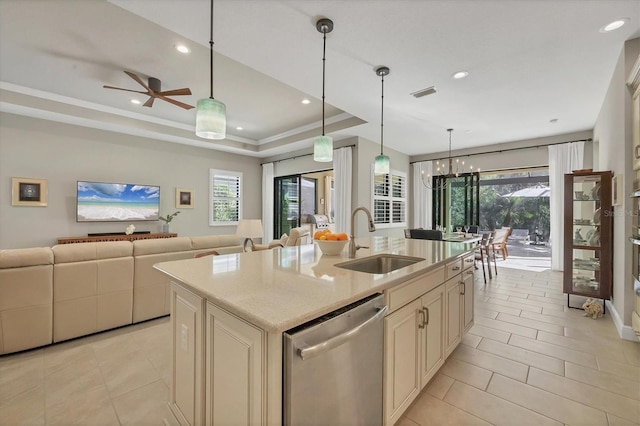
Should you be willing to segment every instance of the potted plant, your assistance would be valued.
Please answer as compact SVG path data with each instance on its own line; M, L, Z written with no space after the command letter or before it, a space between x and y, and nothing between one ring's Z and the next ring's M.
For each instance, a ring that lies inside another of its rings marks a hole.
M176 211L175 213L169 214L165 216L161 216L158 218L164 222L162 230L165 234L169 232L169 225L172 220L180 213L180 211Z

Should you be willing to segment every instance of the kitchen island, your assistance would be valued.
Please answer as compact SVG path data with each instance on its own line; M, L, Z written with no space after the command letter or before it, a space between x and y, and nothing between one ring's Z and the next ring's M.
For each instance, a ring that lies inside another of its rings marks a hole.
M160 263L154 267L172 278L171 307L173 338L172 386L169 405L181 424L282 424L282 332L376 293L383 293L389 312L385 318L385 423L393 425L460 341L463 332L471 326L473 317L473 245L389 237L357 238L356 243L370 248L357 251L357 259L385 253L416 257L424 260L386 274L373 274L340 268L334 265L348 261L347 249L339 256L323 256L315 244L246 253ZM411 348L397 346L406 344L406 335L415 337ZM403 332L404 339L393 338Z

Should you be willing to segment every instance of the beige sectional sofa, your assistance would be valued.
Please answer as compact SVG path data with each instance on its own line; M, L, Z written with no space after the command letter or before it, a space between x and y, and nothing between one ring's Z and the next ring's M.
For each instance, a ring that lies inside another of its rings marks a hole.
M49 247L0 250L0 355L37 347L169 314L169 279L152 268L154 264L165 261L193 258L196 253L215 250L221 254L242 252L241 238L234 235L200 236L126 241L66 244Z

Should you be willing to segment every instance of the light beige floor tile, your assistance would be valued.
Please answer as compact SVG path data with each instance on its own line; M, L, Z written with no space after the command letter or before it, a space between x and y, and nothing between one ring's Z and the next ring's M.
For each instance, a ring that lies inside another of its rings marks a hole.
M44 399L45 395L44 384L40 385L32 388L19 394L19 395L0 406L0 424L5 425L45 425L45 408Z
M567 362L565 364L565 377L590 385L627 397L635 399L640 401L640 386L638 382L621 377L609 374L598 370Z
M491 424L466 412L461 409L435 398L427 393L422 393L417 400L406 412L404 416L422 426L460 425L475 425L488 426ZM483 392L478 390L478 392L485 393Z
M526 311L522 311L521 317L536 321L559 326L566 327L580 328L581 327L586 330L589 330L589 326L583 317L576 317L564 315L554 315L549 311L543 311L543 313L534 313Z
M511 333L482 325L478 324L474 324L474 325L469 331L469 335L475 335L481 338L486 338L498 341L503 343L507 343L511 335Z
M496 319L502 321L512 324L514 324L538 330L542 330L551 333L562 335L564 334L564 327L559 325L542 322L535 320L530 319L519 316L515 316L508 314L500 313Z
M402 417L396 424L396 426L419 426L419 425L406 417Z
M169 390L164 381L160 380L139 388L113 399L113 402L121 424L124 425L141 426L146 425L161 425L164 419L172 416L167 404Z
M623 350L627 363L640 367L640 342L630 342L629 341L630 345L625 345L625 348Z
M552 300L540 301L534 300L529 298L525 298L521 297L511 296L508 300L515 303L519 303L535 307L539 307L541 313L543 308L548 310L552 310L563 311L564 309L562 302Z
M101 366L104 362L112 361L117 358L124 360L128 359L132 355L137 353L143 350L143 347L137 339L136 340L132 334L128 335L117 335L110 338L95 342L91 346L98 362Z
M146 357L140 354L131 358L124 364L121 360L109 361L104 362L100 367L108 389L112 398L122 395L130 391L149 384L161 378L157 371Z
M520 309L512 308L508 307L487 302L488 301L479 301L476 297L476 308L478 308L498 312L503 312L515 315L519 315L521 311Z
M476 301L476 307L474 312L475 316L480 316L488 318L494 319L497 317L498 313L497 311L493 311L477 307L478 303Z
M624 353L617 345L613 345L594 339L586 340L578 339L539 331L537 340L582 352L604 357L621 362L626 362L626 358Z
M455 358L480 367L520 381L525 382L527 377L529 368L527 365L480 350L461 345L452 353L451 357Z
M622 363L603 357L598 357L597 360L599 370L610 374L628 379L640 383L640 367L628 364Z
M570 349L564 347L514 335L509 341L509 345L518 347L552 357L593 368L597 368L596 358L594 355Z
M443 399L446 393L454 382L455 380L448 376L438 373L434 377L428 384L426 387L426 392L439 399Z
M492 297L489 299L489 303L495 304L516 309L528 311L542 313L542 307L537 306L533 306L529 304L519 303L497 299Z
M11 399L44 384L44 364L43 357L28 357L23 360L14 359L11 363L7 362L0 372L0 406L4 405Z
M450 357L441 368L439 372L459 381L483 390L485 390L488 384L492 374L492 372L488 370L455 358Z
M533 368L532 367L528 378L527 383L533 386L600 410L611 413L620 417L633 421L640 422L640 404L638 400L622 396L599 388L591 385L582 383Z
M516 334L534 339L535 339L537 334L537 330L533 328L525 327L518 325L504 322L500 320L494 320L486 318L479 317L474 320L476 324L497 330L509 333Z
M524 298L530 298L530 296L537 296L543 298L545 293L544 290L539 289L529 286L525 287L511 286L507 287L502 285L497 291L502 292L511 296L519 297Z
M561 423L530 410L520 405L510 402L506 399L495 396L459 382L455 382L450 390L445 397L444 401L469 413L485 420L492 424L509 426L518 425L552 425L561 426Z
M587 425L606 425L606 414L602 411L597 410L586 405L571 400L550 392L495 374L494 374L487 390L487 392L510 401L516 404L526 406L538 413L566 424Z
M520 348L511 345L493 341L488 339L484 339L478 346L478 349L498 356L522 363L529 366L534 366L547 371L564 376L564 361L560 359Z
M616 416L611 414L612 413L607 413L608 425L609 426L638 426L638 422L633 422Z
M45 386L47 390L45 401L47 407L58 405L70 398L75 398L80 394L100 388L104 388L104 379L98 367L95 359L86 360L81 363L70 364L65 368L59 369L45 377Z
M467 333L463 335L461 343L468 346L475 347L479 344L482 339L482 337L473 334Z
M119 425L117 417L106 388L102 386L103 387L77 394L73 399L68 399L57 405L47 407L46 412L46 425Z

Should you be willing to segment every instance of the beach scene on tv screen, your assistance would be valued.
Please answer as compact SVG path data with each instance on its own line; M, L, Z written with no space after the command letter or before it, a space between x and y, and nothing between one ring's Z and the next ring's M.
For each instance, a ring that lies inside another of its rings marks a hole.
M156 186L89 182L78 182L77 195L77 218L78 222L87 221L123 221L146 220L159 220L159 202L160 188Z

